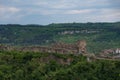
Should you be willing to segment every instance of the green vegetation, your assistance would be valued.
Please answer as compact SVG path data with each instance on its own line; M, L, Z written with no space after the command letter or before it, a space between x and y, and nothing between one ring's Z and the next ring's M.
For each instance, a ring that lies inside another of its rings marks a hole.
M87 47L88 51L93 53L97 53L104 49L111 48L119 48L120 46L120 22L115 22L117 23L72 23L56 24L52 24L44 26L40 25L20 25L14 24L0 25L0 44L5 44L21 46L36 45L50 45L51 43L60 42L70 43L74 43L78 40L83 39L87 41Z
M26 52L18 52L14 51L10 52L6 51L0 51L0 80L119 80L120 78L120 61L113 61L101 60L97 60L93 62L88 62L86 61L86 57L84 57L81 55L77 56L69 54L65 54L49 53L44 53ZM69 65L67 64L63 64L59 62L59 59L63 59L65 62L67 58L71 58L73 59ZM53 56L53 58L49 58L52 56ZM43 61L41 60L44 59Z
M91 62L87 62L87 58L81 55L66 54L50 53L30 52L7 51L0 51L0 80L120 80L120 61L104 60L98 60ZM88 52L97 53L104 49L113 48L120 48L120 22L115 22L117 23L72 23L56 24L52 24L44 26L40 25L20 25L14 24L0 25L0 44L5 44L9 45L20 46L43 45L48 46L53 43L57 42L74 43L78 40L86 40L87 42L87 48Z

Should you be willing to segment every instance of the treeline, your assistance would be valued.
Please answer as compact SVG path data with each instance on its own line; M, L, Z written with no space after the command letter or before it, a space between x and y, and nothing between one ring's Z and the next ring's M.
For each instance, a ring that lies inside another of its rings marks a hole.
M120 61L115 61L101 60L97 60L92 62L88 62L86 61L86 57L84 57L81 55L77 56L69 54L65 54L49 53L43 53L25 52L20 52L14 51L10 52L4 51L0 51L0 80L119 80L120 78ZM59 62L59 59L65 61L65 63L68 58L69 60L69 58L73 60L69 63L71 64L63 64ZM52 59L51 57L52 55Z

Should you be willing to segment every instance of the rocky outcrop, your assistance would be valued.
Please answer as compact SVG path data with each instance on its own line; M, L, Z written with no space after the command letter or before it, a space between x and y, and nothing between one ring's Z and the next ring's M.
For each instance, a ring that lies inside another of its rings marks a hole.
M50 56L40 58L39 61L43 62L48 63L51 61L55 61L60 64L66 65L70 65L70 64L73 60L73 58L67 58L65 59L57 57L51 54L52 55L48 55Z

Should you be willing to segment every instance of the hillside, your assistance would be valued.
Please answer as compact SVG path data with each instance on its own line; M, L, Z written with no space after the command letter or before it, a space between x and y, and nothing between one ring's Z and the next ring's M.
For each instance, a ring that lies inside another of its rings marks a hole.
M14 24L0 25L0 44L5 44L9 45L22 46L39 45L49 45L53 43L59 42L72 43L76 42L78 40L86 40L87 42L87 50L90 52L96 53L99 52L104 49L115 48L119 48L120 46L120 23L118 22L114 23L71 23L51 24L43 26L44 25L20 25Z
M0 51L0 80L119 80L120 78L120 61L101 60L97 60L92 62L87 62L86 57L85 57L81 55L77 56L70 54L66 54L48 53L44 53L36 52L38 53L32 52L18 52L14 51L10 52L6 51Z
M60 24L38 25L20 25L14 24L0 25L0 80L119 80L120 78L120 60L118 58L120 55L120 22L115 22L117 23L68 23ZM80 48L80 55L78 52ZM84 46L80 45L84 43ZM89 53L91 53L96 53L95 54L91 54ZM99 53L101 54L96 54L97 53Z

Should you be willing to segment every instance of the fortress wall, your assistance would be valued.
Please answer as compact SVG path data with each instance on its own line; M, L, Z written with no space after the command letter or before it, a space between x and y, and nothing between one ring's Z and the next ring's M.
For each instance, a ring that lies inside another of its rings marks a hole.
M13 50L27 52L32 52L30 51L37 52L45 52L52 53L50 52L54 53L58 53L65 54L69 53L74 54L81 53L85 53L86 51L86 41L82 40L77 41L75 44L58 43L56 43L52 45L49 47L39 46L23 47L17 48L10 46L6 46L0 45L0 50L6 50L10 51Z

